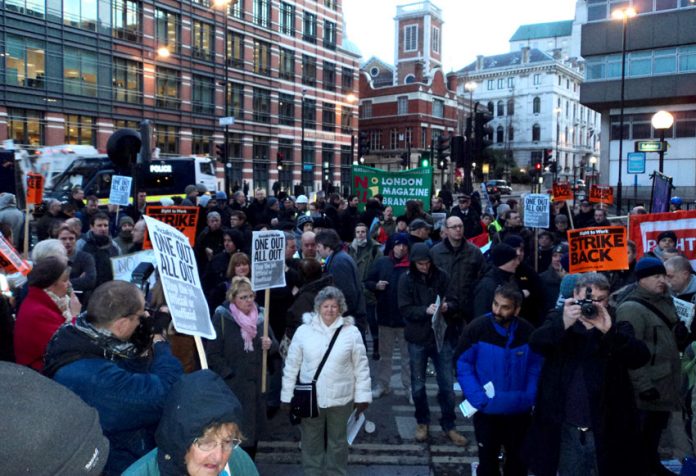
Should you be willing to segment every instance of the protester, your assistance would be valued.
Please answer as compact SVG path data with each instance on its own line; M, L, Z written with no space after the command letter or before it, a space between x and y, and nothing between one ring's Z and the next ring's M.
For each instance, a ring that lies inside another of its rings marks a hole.
M11 230L17 249L23 242L24 213L18 209L15 195L11 193L0 193L0 223L4 223L8 225Z
M300 241L300 247L296 256L300 259L312 259L319 260L316 250L316 240L315 242L316 234L312 231L307 231L302 233Z
M63 219L61 215L61 202L55 199L50 199L48 202L45 214L37 221L35 229L38 241L41 241L50 238L50 230L57 224L62 223Z
M133 236L134 220L130 216L124 215L119 220L119 225L118 234L114 240L115 244L118 246L121 255L128 254L133 244Z
M580 203L580 210L573 218L574 228L583 228L593 226L594 220L594 211L591 204L588 199L583 199Z
M109 218L104 212L96 212L90 216L90 228L86 235L76 245L77 249L90 254L94 259L97 276L95 286L98 286L113 279L113 269L111 263L111 258L119 256L120 252L118 246L114 243L109 234Z
M348 460L347 421L354 408L358 414L365 411L372 399L369 366L361 335L350 316L343 316L347 309L345 298L338 288L329 285L316 295L314 312L304 317L304 324L297 329L290 345L284 368L281 400L284 409L288 411L298 377L300 382L311 382L334 334L340 331L316 383L316 394L319 416L314 418L303 418L301 423L302 435L302 466L307 476L320 476L324 471L328 474L346 474Z
M74 230L64 223L59 230L57 237L66 249L67 256L71 263L70 280L71 287L76 293L78 298L84 306L96 285L96 269L94 259L90 254L76 249L76 236Z
M458 199L458 206L452 208L450 216L457 217L460 219L463 225L463 234L466 239L471 238L480 234L483 230L480 221L480 215L471 206L471 196L467 194L462 194Z
M547 270L539 275L539 279L541 280L544 298L542 312L545 315L556 306L560 290L560 286L563 278L568 272L569 263L568 252L568 246L564 244L559 244L554 247L550 265Z
M477 281L473 295L473 315L477 317L490 312L494 297L495 291L499 286L506 284L511 284L516 285L515 276L515 272L519 265L519 258L516 250L503 242L493 247L490 253L491 265L481 279Z
M669 283L672 294L678 298L688 302L694 302L694 296L696 296L696 276L689 260L683 256L676 256L669 259L664 263L666 271L666 276Z

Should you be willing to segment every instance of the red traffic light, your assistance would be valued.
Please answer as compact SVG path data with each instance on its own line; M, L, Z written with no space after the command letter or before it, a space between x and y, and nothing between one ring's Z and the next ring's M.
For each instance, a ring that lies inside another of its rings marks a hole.
M534 165L535 170L537 171L541 171L542 167L542 164L540 162L536 162Z

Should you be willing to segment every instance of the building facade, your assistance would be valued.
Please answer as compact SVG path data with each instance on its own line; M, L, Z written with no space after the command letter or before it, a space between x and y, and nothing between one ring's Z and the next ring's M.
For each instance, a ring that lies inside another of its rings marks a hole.
M59 144L91 144L103 151L112 131L149 119L154 124L156 145L162 155L215 154L215 144L229 144L218 165L219 176L226 172L231 186L269 189L277 180L285 189L301 183L307 192L338 183L349 172L352 161L351 136L357 125L358 60L361 55L344 36L341 0L272 1L268 0L62 0L4 0L0 14L0 32L3 68L0 78L0 137L30 148ZM234 123L226 128L219 123L221 117L234 118Z
M585 78L580 97L581 103L602 113L601 130L601 173L609 177L609 184L617 185L619 176L619 145L621 114L623 108L622 182L625 188L633 185L634 177L627 175L627 153L633 152L635 140L657 140L660 134L651 126L651 118L656 111L666 110L674 116L674 124L664 135L670 146L665 155L664 173L672 177L677 190L672 194L695 196L696 176L696 56L696 3L691 0L636 0L625 2L599 1L589 2L577 1L576 18L582 22L582 55L586 61ZM637 185L650 186L650 173L658 168L658 153L647 153L646 173L637 175ZM615 8L633 6L638 14L626 20L626 41L623 49L623 21L611 19ZM625 50L624 100L622 109L621 93L622 57Z

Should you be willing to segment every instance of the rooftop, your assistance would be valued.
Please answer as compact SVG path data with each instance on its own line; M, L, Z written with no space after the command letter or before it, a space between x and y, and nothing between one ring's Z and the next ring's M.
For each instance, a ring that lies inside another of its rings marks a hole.
M571 36L572 30L573 20L564 20L555 22L532 24L524 25L520 26L510 39L511 42L518 41L522 41L556 37Z
M483 67L478 71L493 69L522 65L522 60L523 50L497 55L483 57ZM527 64L538 63L542 62L553 61L553 57L535 48L529 49L529 58ZM478 59L456 72L463 73L475 72Z

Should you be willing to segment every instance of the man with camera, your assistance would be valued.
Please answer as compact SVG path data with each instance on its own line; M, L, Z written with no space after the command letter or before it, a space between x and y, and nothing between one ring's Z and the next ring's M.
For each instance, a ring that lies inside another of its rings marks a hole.
M539 383L529 448L530 470L538 476L570 476L631 474L636 475L647 475L647 470L636 455L638 421L628 369L638 369L649 361L650 355L645 344L634 337L633 327L626 321L617 322L612 318L608 305L609 281L599 273L587 273L577 278L573 298L566 300L562 309L551 311L543 325L531 334L530 348L545 358Z
M183 373L180 363L173 355L164 334L153 335L147 339L147 350L133 343L137 329L147 328L149 314L145 311L143 294L135 285L124 281L110 281L98 287L91 296L86 313L80 316L75 324L60 327L48 345L44 373L73 391L91 406L97 409L104 434L109 439L110 452L104 475L119 474L136 460L155 447L153 434L160 418L163 404L170 388Z

